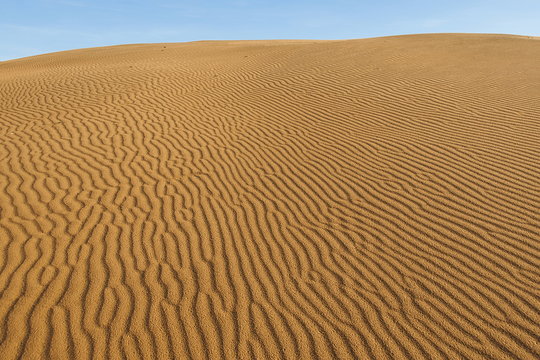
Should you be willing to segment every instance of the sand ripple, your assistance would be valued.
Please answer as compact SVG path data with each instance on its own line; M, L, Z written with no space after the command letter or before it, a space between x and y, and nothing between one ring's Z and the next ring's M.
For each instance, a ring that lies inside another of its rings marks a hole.
M0 359L474 359L537 359L540 355L540 41L523 37L488 35L423 35L347 41L270 41L135 45L69 51L0 63Z

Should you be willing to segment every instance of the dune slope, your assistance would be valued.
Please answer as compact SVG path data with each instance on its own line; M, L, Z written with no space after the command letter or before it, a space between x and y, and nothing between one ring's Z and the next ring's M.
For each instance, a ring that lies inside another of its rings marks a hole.
M0 353L2 359L397 359L537 359L540 355L540 65L540 40L518 36L442 34L341 41L243 41L132 45L61 52L0 63Z

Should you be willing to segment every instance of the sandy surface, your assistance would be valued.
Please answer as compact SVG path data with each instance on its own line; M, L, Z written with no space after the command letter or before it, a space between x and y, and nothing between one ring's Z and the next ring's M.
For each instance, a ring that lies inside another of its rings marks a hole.
M0 359L358 359L536 359L540 354L540 40L519 36L446 34L396 37L345 41L243 41L134 45L68 51L0 63Z

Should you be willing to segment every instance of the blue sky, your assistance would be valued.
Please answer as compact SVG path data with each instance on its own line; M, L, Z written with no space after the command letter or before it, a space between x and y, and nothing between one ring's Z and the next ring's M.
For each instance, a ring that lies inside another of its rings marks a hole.
M0 60L4 60L68 49L130 43L173 42L213 39L342 39L417 33L450 32L504 33L540 36L540 0L456 0L452 1L424 0L324 0L222 0L25 0L1 0L0 5Z

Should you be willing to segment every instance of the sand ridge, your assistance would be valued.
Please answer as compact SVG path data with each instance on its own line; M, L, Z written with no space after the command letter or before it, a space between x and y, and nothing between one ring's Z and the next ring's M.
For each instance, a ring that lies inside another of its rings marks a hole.
M498 35L430 34L345 41L245 41L130 45L59 52L0 63L0 358L6 359L537 359L540 355L540 243L540 43L527 37Z

